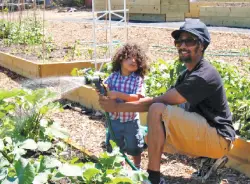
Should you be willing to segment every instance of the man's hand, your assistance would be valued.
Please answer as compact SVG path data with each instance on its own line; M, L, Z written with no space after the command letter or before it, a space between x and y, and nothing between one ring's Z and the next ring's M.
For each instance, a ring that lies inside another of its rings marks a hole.
M119 94L118 93L120 92L114 91L109 91L108 90L107 95L110 99L115 99L119 98Z
M101 95L99 95L99 103L102 108L107 112L115 112L117 111L117 107L118 105L114 99L109 99L111 98Z

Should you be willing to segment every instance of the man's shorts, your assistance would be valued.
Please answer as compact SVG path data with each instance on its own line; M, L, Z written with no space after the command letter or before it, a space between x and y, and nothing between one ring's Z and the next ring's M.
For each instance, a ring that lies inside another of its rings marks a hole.
M164 152L173 153L177 153L184 154L196 157L201 157L199 156L214 158L219 158L225 155L229 152L231 146L231 142L218 134L215 128L210 126L207 122L205 118L198 114L194 112L187 112L182 108L174 106L167 105L163 113L162 118L164 123L166 134L166 140L164 146Z
M121 150L128 153L129 155L136 156L140 155L142 153L144 146L144 140L142 131L140 129L140 121L137 119L133 121L124 122L120 122L119 118L118 120L111 120L111 125L115 135L115 137ZM112 137L109 132L107 136L107 141L109 142L110 139L112 139ZM106 145L109 146L111 145Z

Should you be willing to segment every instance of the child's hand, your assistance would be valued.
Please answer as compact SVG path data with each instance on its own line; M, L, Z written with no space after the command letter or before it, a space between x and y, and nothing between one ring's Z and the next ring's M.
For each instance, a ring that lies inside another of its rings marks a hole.
M110 99L117 99L118 97L118 93L120 92L114 91L109 91L108 90L107 95Z
M103 84L106 91L107 91L108 93L109 89L108 85L104 84ZM101 95L99 90L96 88L95 87L95 91L96 91L98 95ZM102 93L102 95L103 95L103 94Z

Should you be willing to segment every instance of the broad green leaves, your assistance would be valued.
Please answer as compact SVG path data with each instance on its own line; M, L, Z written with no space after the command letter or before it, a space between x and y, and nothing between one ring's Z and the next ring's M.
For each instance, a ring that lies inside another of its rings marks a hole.
M21 143L19 147L23 149L34 150L38 148L36 147L38 147L36 142L32 139L29 139L25 140L25 141Z
M82 171L81 167L75 165L71 165L66 163L67 164L63 164L59 169L59 171L62 175L67 176L80 176L82 175Z
M41 142L41 141L37 143L37 147L38 145L37 149L42 152L46 152L47 151L52 147L52 143L50 142Z
M35 168L28 162L27 164L27 160L21 159L20 159L15 163L14 167L15 165L16 175L17 173L18 183L21 184L30 184L32 183L35 176Z
M124 160L119 152L119 148L114 147L114 153L103 153L98 163L82 163L80 158L75 157L69 161L68 155L71 150L67 145L59 140L68 138L68 133L60 125L49 118L49 112L57 110L59 105L50 101L54 98L54 94L44 89L41 89L33 91L27 90L0 91L0 112L2 112L1 120L0 139L0 183L5 184L40 184L59 181L63 179L67 179L72 183L90 184L97 183L95 184L131 183L135 183L143 178L132 176L130 171L123 170L120 163ZM66 156L61 156L63 152L67 154Z

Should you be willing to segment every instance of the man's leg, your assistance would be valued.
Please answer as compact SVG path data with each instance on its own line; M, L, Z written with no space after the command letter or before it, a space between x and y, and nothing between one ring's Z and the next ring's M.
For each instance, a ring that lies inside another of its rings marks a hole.
M153 184L157 183L158 184L160 180L160 167L161 155L163 151L164 141L165 143L165 138L164 127L162 123L162 114L164 111L166 107L164 104L156 103L151 105L148 112L148 151L149 161L148 165L149 179Z

